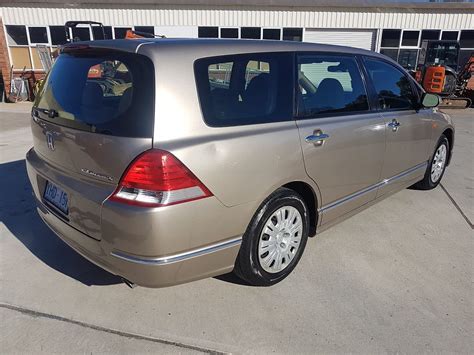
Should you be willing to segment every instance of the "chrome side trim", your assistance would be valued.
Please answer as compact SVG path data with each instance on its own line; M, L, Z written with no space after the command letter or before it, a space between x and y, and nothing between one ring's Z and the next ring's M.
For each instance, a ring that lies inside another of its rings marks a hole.
M360 196L379 188L383 186L394 182L399 179L416 171L420 169L426 169L428 162L423 162L399 174L379 182L366 188L344 197L318 209L318 212L324 212L334 208L342 204L350 201Z
M115 251L111 252L111 255L118 258L129 262L141 264L154 266L174 263L182 261L196 257L201 256L215 252L232 247L240 245L243 237L239 237L233 239L222 242L208 246L177 254L161 257L142 257L130 255L119 251Z

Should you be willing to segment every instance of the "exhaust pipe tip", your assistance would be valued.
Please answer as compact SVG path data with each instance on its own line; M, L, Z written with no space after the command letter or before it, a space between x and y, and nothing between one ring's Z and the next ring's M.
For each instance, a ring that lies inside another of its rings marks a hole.
M126 284L129 288L134 289L137 285L134 283L130 281L125 278L121 277L122 282Z

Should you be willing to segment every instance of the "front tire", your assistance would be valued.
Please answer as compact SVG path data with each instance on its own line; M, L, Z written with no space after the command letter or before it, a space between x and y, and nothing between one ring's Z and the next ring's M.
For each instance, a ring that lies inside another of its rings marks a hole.
M445 135L441 135L435 150L429 162L424 178L420 181L413 185L413 188L420 190L429 190L433 189L438 186L444 174L446 167L450 150L449 142Z
M297 264L303 253L307 241L309 230L309 219L307 206L301 196L292 190L285 188L280 188L267 198L262 204L252 219L244 235L234 271L237 275L252 285L259 286L268 286L278 283L290 274Z

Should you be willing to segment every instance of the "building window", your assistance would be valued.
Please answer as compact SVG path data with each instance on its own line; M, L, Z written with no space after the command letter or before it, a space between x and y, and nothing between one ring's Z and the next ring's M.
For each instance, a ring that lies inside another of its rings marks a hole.
M198 27L198 37L201 38L218 38L219 36L219 31L218 27Z
M302 36L303 32L302 28L283 28L283 40L294 41L302 41Z
M418 49L405 49L401 48L399 51L398 56L398 63L405 68L410 69L411 67L411 69L415 68L417 63Z
M62 45L67 43L66 28L63 26L49 26L50 33L51 39L51 44L54 45Z
M380 53L387 56L395 61L397 61L398 57L398 49L382 48L381 47Z
M242 27L241 30L241 38L248 39L260 39L261 37L261 28L259 27Z
M263 39L274 40L280 40L281 38L281 30L279 29L263 29Z
M439 40L441 31L439 30L423 30L421 34L421 41L428 40Z
M401 30L398 30L387 29L383 30L382 35L381 47L394 47L398 48L400 44Z
M111 26L102 26L104 27L98 26L91 26L93 37L94 40L101 40L108 39L112 39L112 30Z
M126 35L126 32L132 28L128 27L114 27L114 31L115 39L124 39Z
M42 43L49 43L48 39L46 27L29 27L28 30L31 44Z
M457 41L458 37L458 31L444 31L443 30L441 39L444 40L450 40Z
M74 41L88 41L92 38L90 38L90 34L89 27L73 27L72 30L72 37Z
M418 47L418 43L420 31L403 31L402 42L402 46L411 47Z
M135 31L154 36L155 35L154 26L135 26L134 29Z
M460 40L460 47L463 48L474 48L474 30L463 30L461 31Z
M13 45L28 45L28 40L27 36L26 27L22 25L8 25L4 27L6 27L8 42L8 44Z
M220 31L220 37L223 38L239 38L239 32L238 28L221 28Z

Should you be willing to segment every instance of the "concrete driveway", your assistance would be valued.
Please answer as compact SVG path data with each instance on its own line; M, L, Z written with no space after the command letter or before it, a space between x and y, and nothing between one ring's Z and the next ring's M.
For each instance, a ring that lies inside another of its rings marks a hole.
M449 352L470 353L474 347L473 266L474 244L474 110L452 112L457 128L455 155L441 186L430 192L405 190L309 241L304 256L293 274L283 282L271 288L256 288L243 285L230 275L164 289L128 288L115 277L91 264L67 247L42 223L35 210L25 169L24 155L31 144L27 105L22 109L0 106L0 348L2 352L66 352L70 353L137 352L189 353L193 352L282 353L312 353Z

